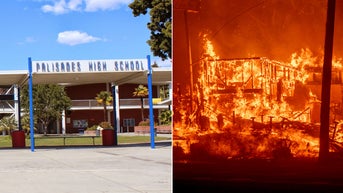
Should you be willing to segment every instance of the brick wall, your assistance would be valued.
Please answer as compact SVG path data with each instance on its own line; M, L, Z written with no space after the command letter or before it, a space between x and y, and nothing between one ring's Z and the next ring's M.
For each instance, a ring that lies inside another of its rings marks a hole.
M73 128L73 120L87 120L89 126L96 125L103 121L103 109L100 110L76 110L72 111L66 115L67 121L66 127L67 133L78 133L78 128ZM86 85L70 86L65 89L69 97L73 100L91 100L95 99L97 93L106 90L106 86L105 82L100 84L90 84ZM141 120L141 109L126 109L124 110L120 110L120 126L123 127L123 119L134 118L136 126ZM136 98L133 95L134 89L138 86L135 84L125 84L119 86L119 98L121 99ZM149 110L145 108L144 113L145 118L149 118ZM157 122L158 116L158 110L154 110L154 114L155 122ZM153 86L153 97L157 97L157 88ZM111 109L110 116L111 124L114 125L113 120L113 112ZM133 128L129 130L133 131Z

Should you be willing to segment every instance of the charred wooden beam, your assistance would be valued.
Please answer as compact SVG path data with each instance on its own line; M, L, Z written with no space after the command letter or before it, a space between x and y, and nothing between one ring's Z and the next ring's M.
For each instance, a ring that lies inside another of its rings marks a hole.
M329 159L329 127L330 122L329 118L330 114L330 100L331 82L332 60L333 47L334 29L335 12L335 8L336 0L328 0L327 16L325 41L324 50L324 59L322 79L321 110L320 120L321 124L320 129L320 142L319 161L322 163L326 163Z

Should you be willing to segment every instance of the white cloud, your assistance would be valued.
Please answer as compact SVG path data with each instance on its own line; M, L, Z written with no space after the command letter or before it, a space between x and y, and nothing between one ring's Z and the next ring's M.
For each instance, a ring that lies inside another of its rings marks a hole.
M91 12L101 10L110 10L117 9L122 5L126 5L130 3L132 1L130 0L85 0L86 6L85 11L87 11Z
M43 12L51 12L57 14L63 14L68 12L68 10L66 8L66 4L65 0L59 0L61 1L56 1L55 0L54 5L44 5L42 8Z
M73 11L78 11L82 8L79 7L82 5L83 0L70 0L68 4L68 8Z
M64 14L73 11L79 11L94 12L100 10L111 10L120 8L121 5L127 5L132 1L130 0L53 0L53 3L44 5L42 7L43 12L50 12L58 15L60 14Z
M61 43L62 44L66 44L72 46L80 44L88 43L97 41L101 40L100 38L91 36L84 32L76 31L63 31L65 32L60 32L58 35L57 42Z

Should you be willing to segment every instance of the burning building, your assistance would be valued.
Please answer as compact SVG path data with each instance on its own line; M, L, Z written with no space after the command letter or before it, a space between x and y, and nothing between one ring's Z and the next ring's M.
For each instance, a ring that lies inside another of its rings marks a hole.
M224 159L279 158L302 157L317 157L319 152L320 102L324 38L326 1L246 1L242 2L204 1L174 1L173 56L173 81L174 85L173 104L173 136L174 160L198 159L212 157ZM343 116L342 47L342 25L335 30L335 41L331 90L330 121L330 151L341 151L343 147ZM342 18L342 10L337 9L336 20Z

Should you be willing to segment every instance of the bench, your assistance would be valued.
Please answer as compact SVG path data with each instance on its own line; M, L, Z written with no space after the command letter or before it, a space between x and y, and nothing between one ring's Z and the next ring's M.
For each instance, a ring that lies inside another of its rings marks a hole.
M157 129L157 133L162 134L170 134L173 132L169 129Z
M96 137L100 137L100 136L84 135L42 135L43 140L44 139L46 139L51 138L49 139L58 138L63 138L63 143L65 147L66 144L66 139L69 138L92 138L93 145L95 145L95 139Z
M155 135L159 133L160 134L171 134L172 132L170 127L158 127L158 126L154 128ZM150 133L150 126L142 127L144 126L137 126L134 128L134 132L138 134L145 134Z
M144 126L146 127L142 126L137 126L134 128L134 132L138 134L146 134L150 133L150 126ZM157 133L157 129L155 128L154 127L155 131L154 129L155 134Z

